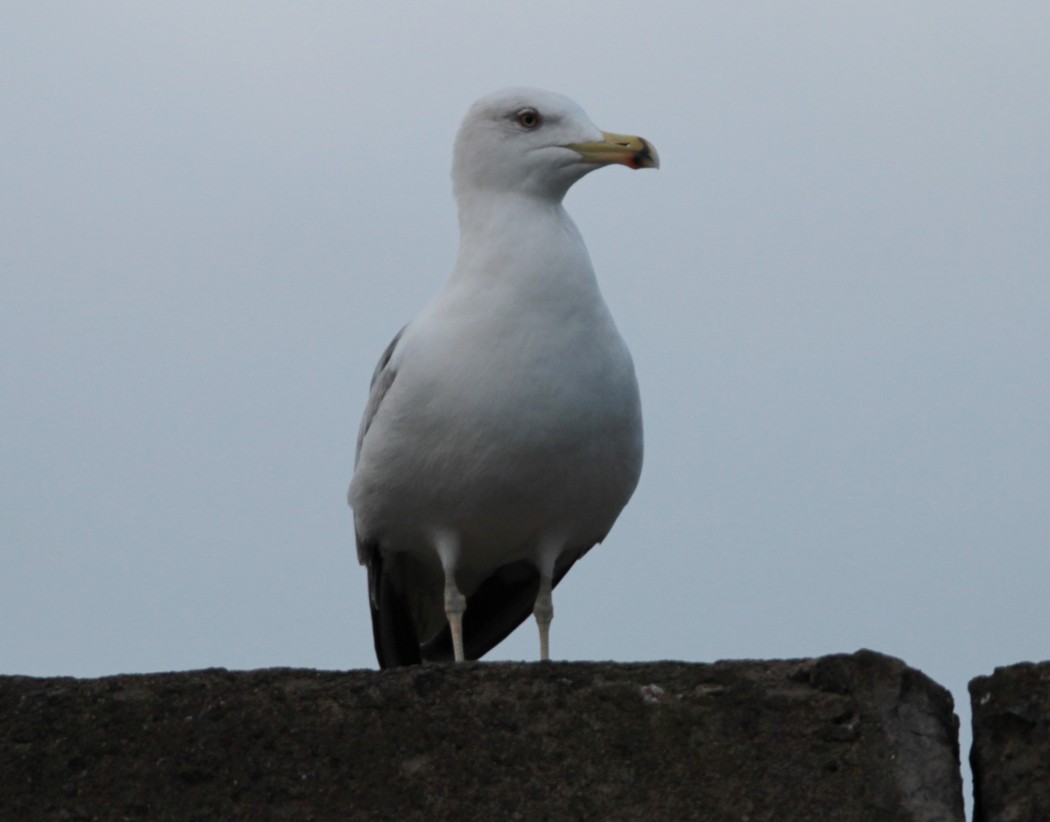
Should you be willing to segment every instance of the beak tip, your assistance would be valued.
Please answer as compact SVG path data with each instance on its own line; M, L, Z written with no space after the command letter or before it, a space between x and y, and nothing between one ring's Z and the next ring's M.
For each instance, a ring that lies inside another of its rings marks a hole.
M647 156L648 162L643 167L647 168L658 169L660 168L660 160L659 155L655 149L650 145L648 145L648 151Z
M656 169L660 169L660 162L659 155L655 148L646 140L639 138L642 144L642 148L635 154L635 168L640 169L649 168Z

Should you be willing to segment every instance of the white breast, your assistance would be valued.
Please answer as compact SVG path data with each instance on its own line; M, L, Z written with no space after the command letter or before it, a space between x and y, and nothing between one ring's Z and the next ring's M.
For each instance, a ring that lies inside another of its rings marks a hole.
M530 216L530 236L518 238L510 231L507 242L474 259L462 253L455 275L422 314L406 329L392 363L397 372L363 442L350 494L359 531L377 537L383 550L406 551L435 565L434 531L455 532L462 548L457 572L463 592L470 595L472 583L506 562L533 557L542 545L561 539L567 549L585 549L604 537L634 490L641 469L642 439L639 396L631 358L600 295L586 252L572 223L559 207L556 212ZM528 267L519 265L515 245L527 241L533 250ZM547 236L535 236L539 225Z

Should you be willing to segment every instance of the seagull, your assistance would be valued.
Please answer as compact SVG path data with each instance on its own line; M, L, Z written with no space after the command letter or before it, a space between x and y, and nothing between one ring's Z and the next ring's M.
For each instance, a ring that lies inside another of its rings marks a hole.
M570 186L591 171L615 163L634 169L659 167L658 154L646 139L600 131L577 104L562 95L537 89L513 88L486 95L469 108L456 136L452 175L460 228L459 254L449 279L422 312L394 337L376 366L360 430L348 500L353 512L359 562L367 567L374 641L380 667L481 658L532 613L540 631L540 660L549 660L549 630L553 615L552 590L581 556L605 538L638 484L643 454L641 403L632 359L602 296L582 237L561 203Z

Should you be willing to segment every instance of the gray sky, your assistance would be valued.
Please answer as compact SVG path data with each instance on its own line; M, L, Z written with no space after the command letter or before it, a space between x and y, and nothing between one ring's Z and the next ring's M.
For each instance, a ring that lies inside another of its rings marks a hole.
M640 488L607 541L578 565L555 593L554 658L635 660L799 657L868 647L902 657L953 690L969 745L966 681L1004 663L1050 657L1050 332L1050 51L1050 7L1043 3L620 3L59 3L9 2L0 31L0 495L0 673L89 675L204 667L373 667L364 571L357 566L345 493L370 371L389 338L437 289L452 266L457 238L449 178L450 145L462 113L477 96L505 85L541 85L576 98L603 129L643 134L660 148L662 171L601 170L568 195L614 314L635 355L646 417L647 460ZM488 658L535 659L535 625L527 624Z

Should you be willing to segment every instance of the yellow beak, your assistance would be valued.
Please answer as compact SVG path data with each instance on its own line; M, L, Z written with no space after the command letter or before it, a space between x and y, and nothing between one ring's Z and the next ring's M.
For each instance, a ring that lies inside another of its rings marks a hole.
M565 147L577 152L586 162L602 164L622 164L633 169L650 168L659 168L659 156L654 147L642 137L604 132L601 141L571 144Z

